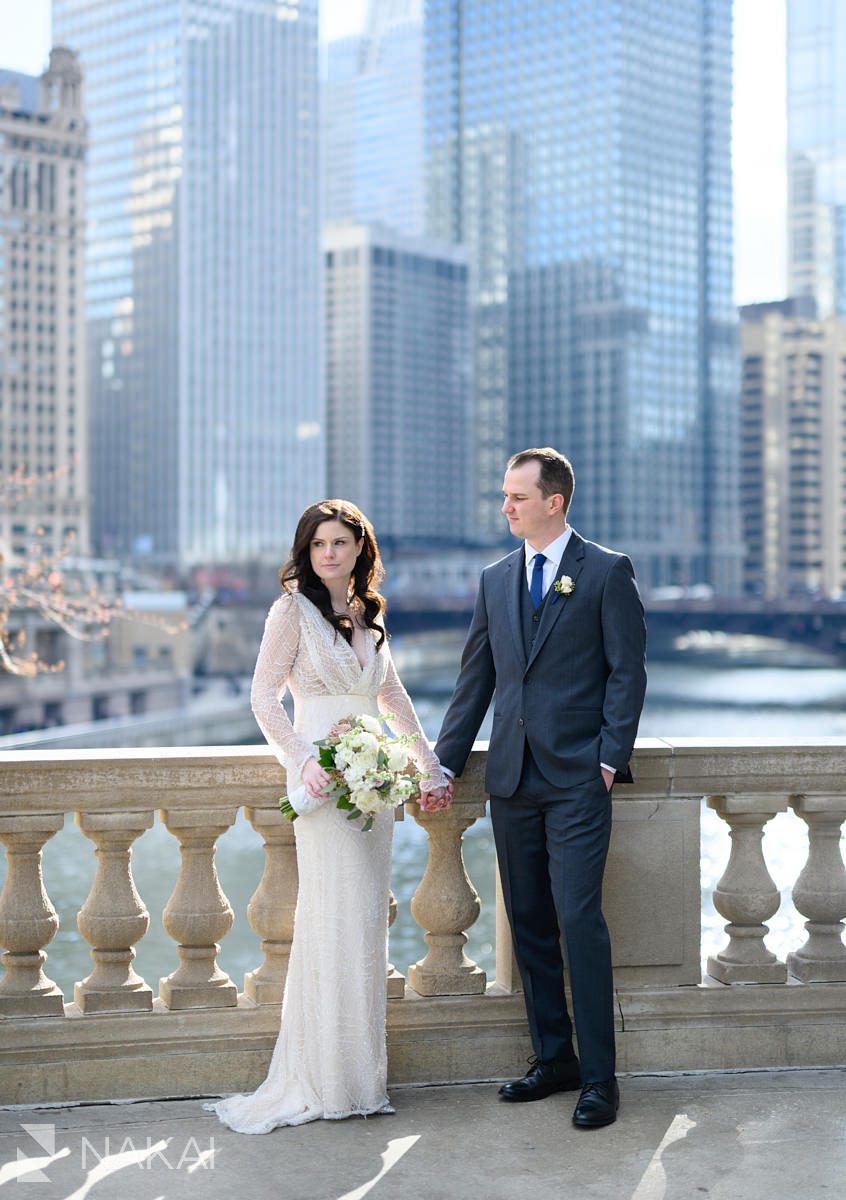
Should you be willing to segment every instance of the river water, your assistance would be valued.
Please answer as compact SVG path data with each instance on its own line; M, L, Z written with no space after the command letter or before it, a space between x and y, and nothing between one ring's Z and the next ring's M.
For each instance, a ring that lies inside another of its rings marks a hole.
M689 660L652 664L641 732L644 736L759 737L846 736L846 671L836 667L763 667L708 664ZM71 998L73 982L91 971L89 949L76 930L76 913L86 899L95 868L94 846L69 820L64 830L47 844L44 853L45 886L60 916L60 930L48 949L47 972ZM218 842L217 862L221 884L235 912L235 925L223 943L219 962L241 989L244 973L262 961L258 941L246 919L246 906L261 876L264 861L260 840L241 814L236 823ZM158 823L135 843L133 867L138 890L151 914L150 930L138 947L136 970L153 986L178 965L175 947L161 926L160 915L177 877L180 857L175 839ZM779 814L767 827L764 846L768 867L783 895L780 911L771 921L767 945L782 958L804 940L802 918L793 910L789 892L808 854L805 825L791 814ZM394 652L429 737L436 736L454 674L459 644L451 636L422 647L412 639L396 639ZM393 886L400 910L391 935L391 958L401 972L426 953L421 932L410 915L409 903L426 861L426 834L409 817L396 825ZM465 834L464 851L468 873L482 899L482 916L469 933L467 954L492 976L494 972L494 852L488 818L479 821ZM702 809L702 959L726 943L721 920L711 906L710 895L725 866L729 851L728 828L710 810ZM486 722L479 736L486 739L490 727Z

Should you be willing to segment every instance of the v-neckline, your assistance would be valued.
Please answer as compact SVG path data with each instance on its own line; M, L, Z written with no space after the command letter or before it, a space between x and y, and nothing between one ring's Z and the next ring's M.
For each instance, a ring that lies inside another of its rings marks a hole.
M356 663L362 674L366 670L369 665L371 656L367 655L364 664L360 661L353 644L345 639L342 634L338 634L343 642L351 652ZM373 647L373 639L369 629L365 628L366 640L365 645L368 642ZM353 639L355 634L353 631Z
M342 634L336 633L343 646L349 651L356 666L362 675L368 670L372 662L375 651L375 645L372 632L369 628L365 627L371 649L363 664L359 659L352 644L345 639ZM314 611L323 626L336 632L320 610L307 596L301 597L306 600Z

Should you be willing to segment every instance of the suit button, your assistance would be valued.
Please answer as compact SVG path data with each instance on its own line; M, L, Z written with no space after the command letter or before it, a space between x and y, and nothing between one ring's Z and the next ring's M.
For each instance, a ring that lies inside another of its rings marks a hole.
M522 727L526 724L525 723L524 719L522 717L518 719L518 726Z

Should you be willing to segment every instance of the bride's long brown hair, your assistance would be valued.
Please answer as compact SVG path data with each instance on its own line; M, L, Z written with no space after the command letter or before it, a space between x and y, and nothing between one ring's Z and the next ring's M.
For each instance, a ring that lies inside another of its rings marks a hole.
M311 566L311 543L320 524L327 521L337 521L351 531L357 544L363 542L363 547L358 555L351 579L353 595L361 601L365 625L377 633L377 651L388 636L384 624L385 600L378 590L384 576L384 569L372 525L358 507L351 502L339 499L329 499L310 505L299 518L289 558L280 571L280 581L284 591L291 591L293 585L316 606L329 624L351 644L353 635L353 623L349 616L336 614L332 607L330 592Z

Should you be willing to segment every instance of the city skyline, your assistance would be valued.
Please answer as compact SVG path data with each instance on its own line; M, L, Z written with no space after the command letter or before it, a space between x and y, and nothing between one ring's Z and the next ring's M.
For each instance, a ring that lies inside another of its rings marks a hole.
M786 45L786 21L785 0L734 0L735 59L735 90L733 149L735 229L735 302L740 305L784 297L787 293ZM37 75L44 69L50 46L50 0L30 0L25 21L20 21L18 0L0 0L0 27L5 28L1 67ZM362 31L366 16L368 0L325 0L320 6L320 29L322 42Z
M319 252L317 0L288 5L293 19L281 20L278 0L226 0L213 6L192 6L181 0L160 7L139 32L126 27L121 14L92 0L55 0L57 38L77 46L85 74L85 110L91 133L87 169L87 322L90 371L91 537L94 552L182 567L201 561L237 559L273 552L295 528L302 494L322 489L324 475L321 277Z
M520 445L565 446L579 477L572 520L605 545L626 545L647 588L703 581L730 594L739 583L742 552L737 521L737 329L731 290L732 204L730 150L731 0L633 0L624 7L602 0L538 3L529 21L518 0L498 0L494 20L482 0L456 0L431 0L427 13L425 126L429 233L467 246L474 308L474 523L481 539L501 539L499 468Z

